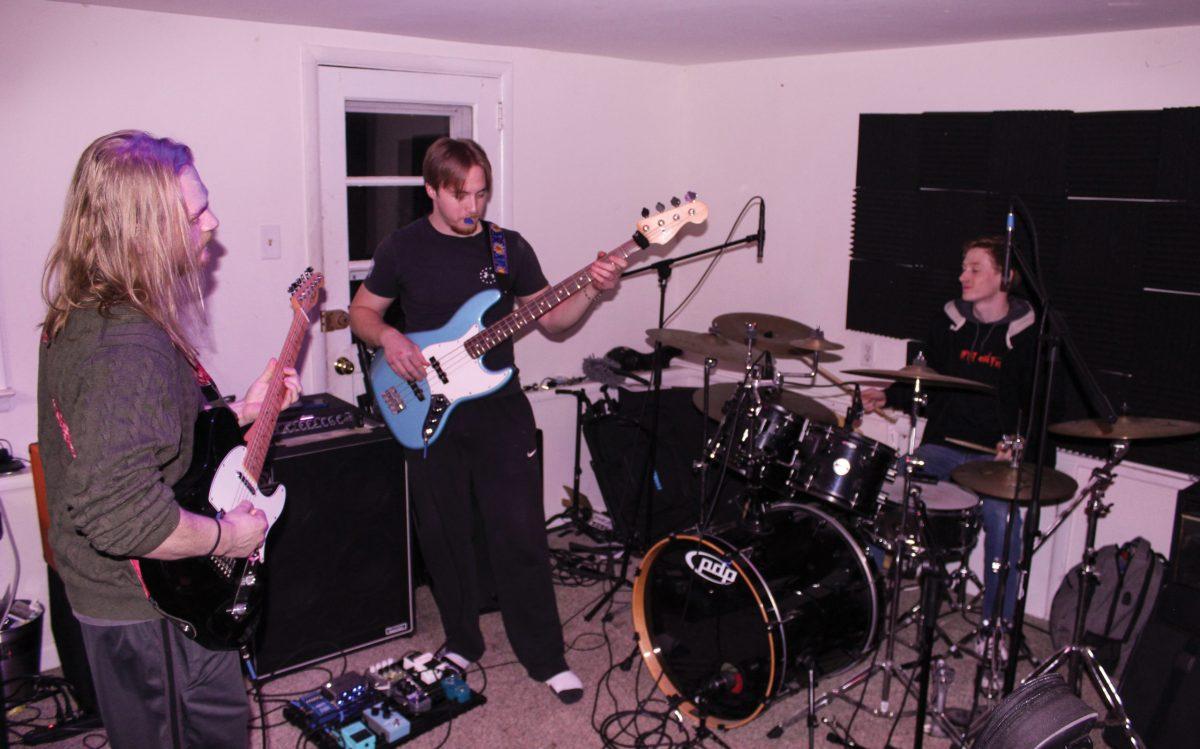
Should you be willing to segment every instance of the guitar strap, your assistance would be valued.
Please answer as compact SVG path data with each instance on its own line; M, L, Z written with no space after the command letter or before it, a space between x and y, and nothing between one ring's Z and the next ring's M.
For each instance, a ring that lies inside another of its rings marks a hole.
M177 346L177 348L192 368L196 381L206 401L206 405L214 407L228 405L221 394L213 379L195 356L191 353Z
M506 240L502 229L492 222L482 221L485 229L483 233L488 244L497 285L501 292L506 294L511 292L513 282L509 272Z

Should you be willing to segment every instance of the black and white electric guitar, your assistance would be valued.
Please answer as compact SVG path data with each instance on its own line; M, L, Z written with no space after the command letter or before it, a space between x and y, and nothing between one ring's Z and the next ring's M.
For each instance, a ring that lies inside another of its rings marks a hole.
M310 324L310 312L316 307L324 278L310 268L289 288L293 317L259 414L249 434L250 442L244 442L235 414L228 408L209 408L198 414L192 462L186 475L173 486L177 502L189 512L215 517L247 500L266 514L269 532L284 510L286 491L280 484L270 496L259 491L258 483L285 395L284 368L293 367ZM139 559L136 563L142 583L156 609L199 643L211 649L233 649L241 646L251 634L261 606L264 586L262 567L265 556L265 545L248 558L209 556L172 560Z

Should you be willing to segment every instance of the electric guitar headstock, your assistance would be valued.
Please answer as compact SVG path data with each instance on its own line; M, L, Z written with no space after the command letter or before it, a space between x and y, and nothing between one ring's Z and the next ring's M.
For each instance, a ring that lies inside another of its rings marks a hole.
M637 233L653 244L664 244L672 239L683 226L689 223L701 224L707 220L708 208L704 202L697 200L694 192L688 191L682 201L676 197L672 198L670 208L660 203L656 206L657 214L651 215L649 209L643 208L642 217L637 224Z
M320 291L324 283L324 277L322 273L316 272L309 266L289 287L290 303L293 309L307 320L309 314L319 301Z

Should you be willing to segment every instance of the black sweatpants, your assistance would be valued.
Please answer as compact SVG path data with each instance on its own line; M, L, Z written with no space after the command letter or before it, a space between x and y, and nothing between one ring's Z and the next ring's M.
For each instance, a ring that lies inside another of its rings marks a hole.
M481 659L486 646L479 625L480 588L478 578L479 561L490 563L505 629L515 654L533 679L544 680L566 669L562 631L551 579L536 451L536 429L531 408L523 392L463 402L452 413L440 438L426 450L407 451L408 484L417 533L446 636L446 647L473 661ZM475 512L481 521L486 549L478 549L473 542Z
M200 749L235 749L248 746L249 705L236 651L211 651L195 643L163 619L122 625L101 626L80 622L104 726L113 749L143 749L150 747Z

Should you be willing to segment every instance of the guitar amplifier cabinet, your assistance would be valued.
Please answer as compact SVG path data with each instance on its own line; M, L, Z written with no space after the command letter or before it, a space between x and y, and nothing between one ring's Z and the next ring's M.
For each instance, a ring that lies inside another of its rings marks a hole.
M385 427L363 427L278 439L268 464L269 482L283 484L287 491L286 508L267 541L265 560L265 603L255 636L252 658L256 673L263 678L292 671L335 654L359 649L413 632L414 622L408 505L405 487L403 450Z

